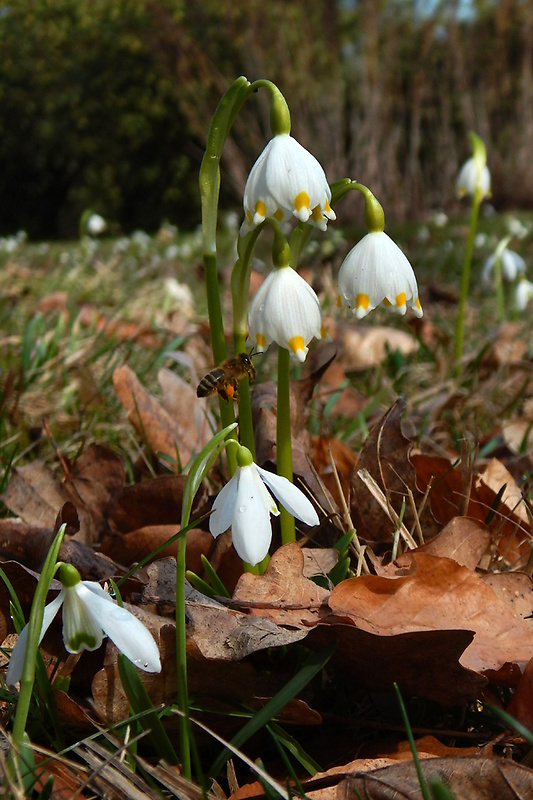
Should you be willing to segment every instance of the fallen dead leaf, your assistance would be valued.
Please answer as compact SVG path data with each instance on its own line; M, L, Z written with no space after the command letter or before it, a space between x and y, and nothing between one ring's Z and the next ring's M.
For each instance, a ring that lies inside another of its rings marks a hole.
M260 576L245 572L239 580L232 599L241 607L246 607L250 614L270 619L278 625L288 625L300 628L316 623L330 593L304 576L304 556L301 549L295 541L281 547L273 555L264 574Z
M491 488L496 495L504 488L503 494L501 496L501 502L506 506L509 511L517 516L528 525L530 521L524 502L522 494L513 477L503 464L498 459L492 458L480 477L484 484Z
M333 320L327 324L330 335L339 343L341 351L341 358L346 370L357 370L364 369L381 364L389 352L397 350L404 355L408 355L418 349L418 342L411 334L403 330L386 326L368 326L364 324L358 325L337 320Z
M161 453L175 460L178 453L181 465L187 464L194 453L199 452L202 446L201 434L194 425L194 413L191 421L191 403L187 410L183 409L183 416L176 418L168 412L156 398L147 391L130 368L125 365L116 369L113 375L115 391L120 401L128 413L128 419L154 454ZM202 401L195 398L197 404Z
M337 585L330 594L328 605L337 617L348 616L360 629L377 634L389 636L424 630L442 631L457 629L475 632L475 639L462 656L461 663L467 668L481 673L490 671L493 677L506 663L516 664L520 670L524 670L533 650L533 628L524 621L515 617L504 602L500 600L478 575L448 558L440 558L422 553L412 553L408 555L416 563L416 571L408 575L395 578L374 576L362 576L346 580Z
M13 468L10 475L10 480L6 489L0 496L2 501L12 513L19 515L24 522L30 525L42 528L53 529L58 512L65 503L71 499L67 490L58 480L50 468L40 460L36 459L26 465Z
M521 800L530 797L533 784L533 770L507 759L497 759L458 757L422 759L420 766L426 782L437 780L443 782L453 796L459 800ZM402 797L411 800L423 800L423 794L414 762L404 762L374 771L351 775L338 787L337 800L391 800Z
M351 617L331 615L318 623L309 633L305 643L311 647L323 648L333 640L337 641L337 648L330 662L333 669L360 691L361 689L390 691L395 681L405 695L414 695L433 700L445 706L459 705L478 697L488 682L487 678L463 666L459 660L464 651L472 642L474 635L470 630L455 630L419 631L394 635L386 635L370 633L355 626Z
M416 552L421 552L438 557L444 557L452 559L463 566L471 570L476 568L490 544L491 538L490 533L486 527L480 523L465 517L454 517L450 521L436 537L426 544L419 547Z
M465 515L487 525L496 540L495 556L516 567L527 564L531 549L531 537L530 526L522 521L504 505L497 500L497 494L477 476L471 476L467 484L461 471L453 467L450 461L445 458L412 453L410 460L416 471L416 482L422 491L429 489L429 501L433 515L443 525L458 515Z

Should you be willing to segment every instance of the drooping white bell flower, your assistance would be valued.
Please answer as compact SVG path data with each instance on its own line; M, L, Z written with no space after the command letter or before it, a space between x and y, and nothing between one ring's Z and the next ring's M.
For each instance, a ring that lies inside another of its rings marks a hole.
M526 268L526 264L523 258L516 252L505 248L500 253L496 252L487 258L484 264L482 272L482 279L485 283L489 281L494 269L495 264L498 258L501 258L501 274L504 279L510 282L514 282L519 276L525 274Z
M158 648L152 635L144 625L128 610L119 606L96 582L82 581L76 569L70 565L62 565L60 575L63 587L55 599L45 607L39 641L41 641L61 606L63 606L63 638L66 650L70 653L78 653L85 649L92 651L101 646L105 634L109 637L120 651L140 669L149 672L161 672L161 666ZM13 649L6 677L7 686L14 686L21 678L27 643L28 625L21 632Z
M339 292L337 305L350 308L355 316L360 319L380 305L396 313L404 314L409 306L417 317L424 315L419 301L417 281L410 263L402 251L383 230L375 230L365 235L348 254L340 267L338 283Z
M533 297L533 283L525 278L521 278L518 282L515 289L515 306L518 311L524 311Z
M241 227L241 236L252 230L267 218L282 222L293 215L302 222L308 222L322 230L326 230L328 221L337 218L330 206L331 192L324 171L315 157L286 132L273 136L253 166L247 180L244 193L244 203L245 219Z
M456 181L456 191L459 197L468 196L473 196L478 191L481 199L491 196L491 178L489 170L486 164L480 166L477 160L473 158L469 158L463 165L458 174Z
M87 231L89 235L93 236L97 236L102 233L107 228L107 224L104 218L100 215L96 213L92 213L88 218L86 224Z
M307 344L314 338L324 338L326 333L323 327L320 303L316 294L310 285L292 267L288 266L274 269L263 282L257 291L250 306L248 318L249 336L249 343L256 347L258 352L262 352L273 342L289 350L301 361L305 360L308 350Z
M239 446L237 457L237 468L232 478L220 492L214 502L209 522L210 531L215 538L231 527L233 544L237 553L242 560L252 565L260 563L268 553L272 535L270 515L279 516L279 511L275 502L266 487L270 489L289 513L309 526L317 525L320 519L308 498L286 478L274 474L256 465L249 450L243 446Z

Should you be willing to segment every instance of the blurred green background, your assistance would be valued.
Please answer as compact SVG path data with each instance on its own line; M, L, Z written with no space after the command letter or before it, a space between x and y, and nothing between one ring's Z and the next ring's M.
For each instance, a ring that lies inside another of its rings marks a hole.
M197 174L211 116L222 93L237 75L276 81L288 100L293 115L293 134L321 160L331 181L348 175L368 184L386 206L388 219L420 218L429 209L454 207L453 186L458 166L469 155L468 130L475 129L486 142L494 187L494 203L498 209L533 207L533 4L528 0L448 0L425 2L414 0L246 0L186 0L13 0L0 6L0 235L25 229L32 239L77 236L80 215L87 207L105 216L114 231L156 230L165 219L187 230L199 224ZM222 205L239 209L246 173L268 139L268 98L261 93L246 103L225 149Z

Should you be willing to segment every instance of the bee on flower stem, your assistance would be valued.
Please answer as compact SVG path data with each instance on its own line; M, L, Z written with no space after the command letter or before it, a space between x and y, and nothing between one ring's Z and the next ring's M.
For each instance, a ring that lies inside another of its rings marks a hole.
M251 382L255 379L256 372L249 355L245 353L240 353L226 359L218 366L205 375L200 382L197 388L197 397L204 397L210 396L216 393L222 398L227 401L231 398L238 401L238 384L241 379L247 376Z

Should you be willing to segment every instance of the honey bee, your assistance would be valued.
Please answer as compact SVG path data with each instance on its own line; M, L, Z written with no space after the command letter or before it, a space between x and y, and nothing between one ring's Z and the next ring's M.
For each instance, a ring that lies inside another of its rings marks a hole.
M231 398L238 401L238 384L241 379L248 376L250 381L255 380L256 372L249 355L245 353L240 353L236 355L228 358L204 376L197 387L197 397L204 397L210 396L216 393L222 398L227 401Z

